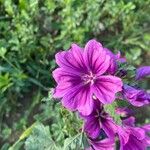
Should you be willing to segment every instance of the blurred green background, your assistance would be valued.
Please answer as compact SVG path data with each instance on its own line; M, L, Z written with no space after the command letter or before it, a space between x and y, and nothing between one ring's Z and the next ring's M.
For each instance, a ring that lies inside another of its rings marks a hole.
M56 115L52 104L42 99L47 96L47 93L55 84L52 78L51 73L55 66L54 56L57 51L68 49L73 42L83 46L90 38L95 38L107 47L116 52L120 50L130 63L136 66L145 65L150 65L150 0L0 0L0 146L2 150L7 150L9 146L16 141L24 130L37 120L49 125L51 121L51 117ZM57 136L63 132L61 125L51 128L59 131ZM143 85L144 88L150 89L150 82L144 82ZM144 117L148 117L146 111ZM60 137L59 142L62 137Z

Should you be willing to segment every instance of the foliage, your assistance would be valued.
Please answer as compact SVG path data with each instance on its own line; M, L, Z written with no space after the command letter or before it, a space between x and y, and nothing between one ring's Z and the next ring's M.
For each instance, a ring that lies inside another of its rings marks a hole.
M58 103L50 103L50 101L41 101L47 91L49 91L53 86L53 81L51 75L51 71L55 68L54 55L57 50L70 48L69 47L72 42L78 43L82 45L86 41L92 38L96 38L109 48L115 51L120 50L132 64L137 65L144 63L148 64L148 59L150 55L149 47L150 43L150 39L149 26L150 20L149 16L150 12L150 0L135 0L131 1L125 0L88 0L84 1L74 0L0 0L0 144L3 150L7 150L10 145L16 141L23 131L35 121L40 121L51 125L50 129L50 133L55 141L63 145L63 140L67 137L71 137L76 135L77 131L76 126L78 129L81 122L74 120L75 114L70 113L65 110L58 107ZM66 125L63 124L67 121ZM58 133L53 131L58 131Z
M24 131L18 140L10 147L9 146L9 150L19 150L20 147L24 147L27 150L36 150L40 149L53 150L60 150L63 145L64 149L65 150L66 150L72 147L75 149L79 146L81 147L81 145L79 145L79 140L82 145L85 141L85 139L83 133L81 133L77 134L80 129L81 125L81 121L78 119L76 115L64 109L61 109L59 103L56 103L56 104L52 101L51 100L49 105L47 102L48 107L47 110L49 108L51 112L51 117L52 121L50 126L45 126L38 121L43 121L44 123L44 114L38 114L36 117L37 122L35 123ZM54 110L52 110L52 105L56 105ZM80 141L84 139L84 142Z
M25 149L28 150L39 150L43 149L50 150L57 150L57 148L54 142L50 137L49 127L45 127L41 124L37 125L34 129L33 132L26 141L25 144Z
M112 102L114 103L106 105L104 107L105 111L109 113L110 115L111 116L112 116L114 120L117 124L121 124L121 122L122 122L120 117L117 113L116 115L115 109L119 106L116 102Z
M60 149L66 150L70 150L83 149L84 147L85 146L81 144L84 144L83 140L86 138L83 133L79 133L73 137L67 138L64 141L64 143L63 148L57 145L56 144L53 140L50 133L49 126L44 126L44 125L40 123L36 123L34 124L22 134L23 138L19 140L21 141L26 137L28 137L25 142L25 144L24 146L26 150L42 150L40 149L47 150L62 150ZM16 149L18 143L19 143L18 140L16 144L9 148L9 150L13 150ZM30 133L28 132L28 136L27 133L26 135L27 131L31 131L30 132Z

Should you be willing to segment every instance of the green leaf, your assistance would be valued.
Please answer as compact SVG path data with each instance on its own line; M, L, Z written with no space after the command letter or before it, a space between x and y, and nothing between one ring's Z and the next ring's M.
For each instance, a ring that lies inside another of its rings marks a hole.
M41 100L44 102L53 100L53 90L55 89L51 88L48 93L48 97L45 97Z
M5 56L6 50L7 52L6 48L2 47L0 49L0 57L4 58Z
M85 133L80 133L78 134L73 137L67 138L64 143L64 147L63 150L81 150L85 148L88 144L86 143L88 143L86 138L84 134Z
M35 122L34 124L25 130L20 137L19 140L22 140L29 136L31 133L36 124Z
M25 149L28 150L57 150L59 149L56 145L54 141L52 139L50 135L49 128L48 126L45 127L44 125L39 123L39 124L35 126L32 133L29 137L25 142Z
M12 2L12 0L7 0L3 3L5 4L5 9L8 14L8 15L13 16L14 12Z
M115 102L111 103L113 104L104 105L104 108L106 112L110 114L111 118L112 116L114 120L117 124L121 124L122 120L121 122L120 114L119 116L115 111L116 107L117 107L117 103Z
M16 150L19 144L20 146L21 142L21 141L28 137L31 133L36 124L35 122L34 124L33 124L23 132L18 140L10 147L9 146L9 150Z
M2 93L4 92L13 85L12 80L12 79L9 75L9 73L7 73L3 75L0 75L0 89Z

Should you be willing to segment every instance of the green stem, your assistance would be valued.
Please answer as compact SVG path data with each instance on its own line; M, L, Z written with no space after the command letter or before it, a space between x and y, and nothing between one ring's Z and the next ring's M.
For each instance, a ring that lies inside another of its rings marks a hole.
M19 69L13 64L5 57L2 58L11 66L15 69L19 71Z

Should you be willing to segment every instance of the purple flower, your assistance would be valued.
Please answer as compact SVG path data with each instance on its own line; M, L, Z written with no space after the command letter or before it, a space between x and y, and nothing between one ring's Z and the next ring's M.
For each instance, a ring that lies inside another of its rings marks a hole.
M146 135L146 131L144 129L137 127L127 127L123 129L118 131L120 142L120 150L146 150L146 149L150 144L150 138Z
M147 134L150 130L150 125L146 125L142 127L135 127L134 122L135 122L135 118L134 117L130 117L127 119L123 120L123 123L124 127L119 127L118 125L118 133L120 141L120 150L146 150L147 147L150 146L150 138Z
M132 114L132 111L126 107L119 107L117 108L116 108L115 112L122 117L127 117L127 116Z
M115 144L114 140L107 138L99 141L97 141L89 140L90 148L89 148L85 150L114 150Z
M58 84L55 90L54 95L55 98L62 98L62 104L67 108L72 111L76 111L77 110L85 115L89 115L92 112L93 108L93 97L94 97L98 98L101 102L105 104L113 102L115 99L115 95L117 92L122 90L122 83L121 79L115 76L107 75L106 74L107 69L110 65L110 56L106 54L106 52L100 43L99 43L95 40L90 40L86 45L84 49L79 47L75 44L72 44L72 46L70 50L57 53L56 56L56 62L59 66L61 68L57 68L53 73L53 76L57 83Z
M119 137L120 143L120 150L146 150L147 147L150 146L150 136L149 138L148 133L150 130L150 124L142 126L143 127L135 127L135 117L132 116L122 120L122 126L119 126L118 124L117 131Z
M110 65L107 71L109 73L113 75L117 72L118 66L118 62L124 63L125 61L126 63L126 59L121 57L121 55L120 50L117 54L113 54L109 49L105 48L104 48L106 52L110 57Z
M140 107L141 106L146 105L144 104L149 104L150 100L150 94L143 90L134 88L134 87L128 85L124 85L123 88L123 92L122 90L123 97L129 101L132 105Z
M136 79L138 80L150 75L150 66L144 66L139 68L138 68L136 72Z
M131 116L125 119L122 119L122 124L126 126L130 126L134 127L135 125L135 117Z
M84 128L84 129L88 136L94 139L96 139L100 134L101 133L102 135L103 131L104 131L107 136L110 137L114 137L116 132L116 125L111 117L103 110L103 106L102 105L98 100L94 100L94 107L93 111L90 115L86 116L83 116L81 113L80 115L84 120L85 121Z

